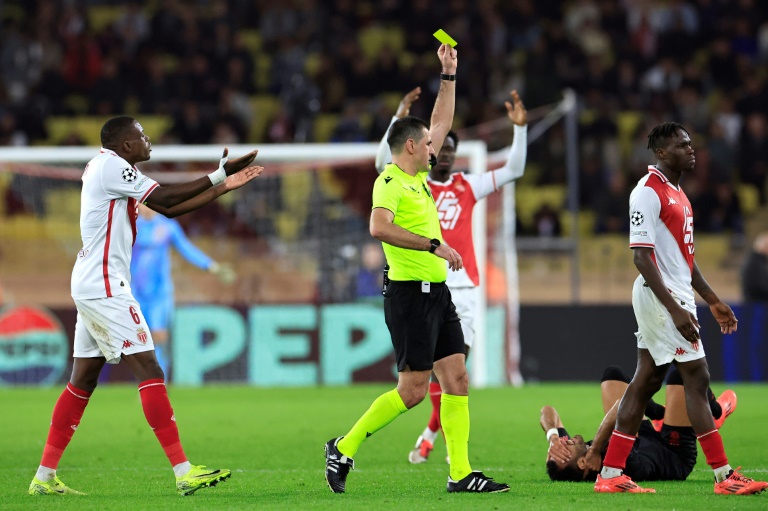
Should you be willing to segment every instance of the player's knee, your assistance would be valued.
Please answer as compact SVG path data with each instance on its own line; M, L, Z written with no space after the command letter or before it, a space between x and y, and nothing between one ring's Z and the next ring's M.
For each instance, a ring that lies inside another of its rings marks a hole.
M416 406L425 399L428 387L417 385L402 389L398 389L402 400L407 409L410 409Z
M601 379L601 383L607 381L620 381L625 383L629 383L630 381L629 377L619 368L615 366L608 366L604 371Z

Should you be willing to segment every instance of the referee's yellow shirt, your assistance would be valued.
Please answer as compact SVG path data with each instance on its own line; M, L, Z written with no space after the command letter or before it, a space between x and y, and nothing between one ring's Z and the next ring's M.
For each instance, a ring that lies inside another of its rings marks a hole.
M389 162L376 180L373 190L373 208L384 208L394 213L394 224L413 233L431 239L436 238L443 242L436 206L429 187L426 181L427 173L423 172L413 176L406 174L396 165ZM388 277L396 281L417 281L444 282L447 277L447 265L445 260L426 251L401 248L382 242L383 249L390 267Z

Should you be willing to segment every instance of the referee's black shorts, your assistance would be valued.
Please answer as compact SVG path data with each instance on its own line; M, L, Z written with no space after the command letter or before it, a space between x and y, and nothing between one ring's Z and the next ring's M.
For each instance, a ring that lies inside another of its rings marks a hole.
M384 304L385 320L389 330L396 356L398 371L404 371L407 367L415 371L431 370L435 361L457 353L465 353L464 340L459 318L446 283L430 283L430 292L423 292L422 281L390 281L384 294Z

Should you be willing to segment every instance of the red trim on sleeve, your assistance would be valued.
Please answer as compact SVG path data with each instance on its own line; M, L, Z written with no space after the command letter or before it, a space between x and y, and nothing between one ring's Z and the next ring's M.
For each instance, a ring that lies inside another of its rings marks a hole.
M493 171L491 171L491 173L493 184L494 191L498 191L498 189L495 177L495 170Z
M649 248L655 248L655 245L651 244L639 243L630 243L630 248L638 247Z
M159 186L158 183L154 183L150 188L142 197L139 202L142 203L144 203L146 199L149 195L155 188Z
M109 249L110 244L113 213L116 199L111 199L108 214L108 222L104 247L103 264L103 275L105 284L106 296L111 298L112 296L108 273Z

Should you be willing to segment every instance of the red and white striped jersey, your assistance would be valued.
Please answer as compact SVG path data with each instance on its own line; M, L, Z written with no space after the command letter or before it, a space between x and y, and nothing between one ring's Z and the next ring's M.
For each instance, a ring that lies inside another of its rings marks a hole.
M138 204L144 201L158 185L156 181L144 175L136 168L112 151L102 148L100 153L87 164L82 178L83 184L81 195L80 227L83 246L77 257L71 279L71 294L74 299L87 299L109 297L130 292L130 265L133 245L136 235L136 221L138 214Z
M630 248L645 247L654 249L652 257L668 289L683 302L686 309L695 309L694 294L691 282L694 261L693 220L691 204L681 188L672 184L656 166L649 166L647 175L640 179L630 196Z
M428 179L438 212L443 238L448 245L453 248L462 256L463 267L460 271L448 271L447 284L451 287L473 287L479 285L479 274L473 240L472 217L475 204L497 189L497 185L495 181L495 171L481 174L472 174L466 175L459 173L452 174L447 182L439 182Z

